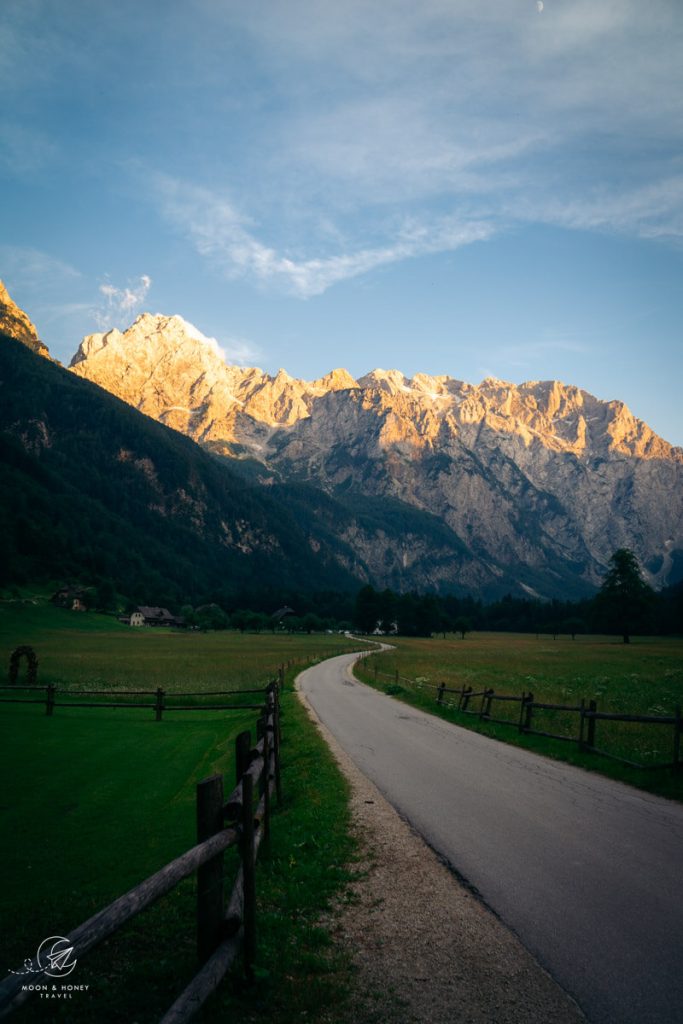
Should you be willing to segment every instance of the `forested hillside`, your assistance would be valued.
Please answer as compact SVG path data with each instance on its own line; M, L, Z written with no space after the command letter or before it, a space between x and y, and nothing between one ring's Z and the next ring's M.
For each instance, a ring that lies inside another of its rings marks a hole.
M229 467L185 437L144 416L100 388L39 357L8 336L0 335L0 458L3 481L0 502L0 584L42 579L112 580L121 592L135 599L172 604L219 587L224 592L283 582L309 591L331 586L345 591L357 585L352 573L342 566L322 537L312 550L309 536L288 510L286 500L273 500L265 488L250 486L230 471Z

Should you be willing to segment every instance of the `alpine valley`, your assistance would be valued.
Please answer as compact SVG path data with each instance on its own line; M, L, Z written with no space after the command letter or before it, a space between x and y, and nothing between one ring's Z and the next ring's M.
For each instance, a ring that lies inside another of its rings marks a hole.
M683 578L683 451L662 440L619 401L603 402L579 388L552 380L515 385L488 377L477 386L449 377L375 370L356 380L342 368L311 382L226 364L218 344L178 316L142 314L124 333L116 330L84 337L67 371L27 351L24 360L52 374L49 391L88 395L77 426L45 408L45 387L32 394L25 370L23 401L1 425L28 458L44 461L64 431L99 432L109 458L149 489L140 495L140 519L192 531L194 541L237 559L241 572L286 571L293 582L344 587L367 581L380 588L498 596L579 597L599 585L608 559L618 547L633 549L651 583L659 588ZM93 384L133 407L126 422L126 440L106 438L101 409L123 418L122 408ZM170 450L179 454L168 479ZM4 316L3 332L18 336Z

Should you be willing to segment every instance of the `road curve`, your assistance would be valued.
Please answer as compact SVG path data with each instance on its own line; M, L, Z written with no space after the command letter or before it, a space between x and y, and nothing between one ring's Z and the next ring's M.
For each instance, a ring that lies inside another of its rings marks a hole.
M398 702L356 681L350 668L359 655L341 655L303 672L298 684L316 713L361 770L438 853L474 888L581 1007L592 1024L679 1024L683 1019L683 806L463 729Z

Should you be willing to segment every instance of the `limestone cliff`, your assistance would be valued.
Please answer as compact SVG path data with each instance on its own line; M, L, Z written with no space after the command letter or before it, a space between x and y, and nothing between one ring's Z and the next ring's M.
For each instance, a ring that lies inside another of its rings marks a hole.
M217 345L179 317L142 315L124 334L116 331L85 338L72 362L73 371L103 386L146 413L223 453L257 458L277 478L310 482L330 494L356 494L395 500L439 518L468 551L472 585L512 574L527 593L559 593L567 573L586 584L596 584L610 555L619 546L633 547L653 584L667 583L683 560L683 451L668 445L618 401L604 402L579 388L554 381L533 381L518 385L488 377L476 386L448 376L404 376L399 370L374 370L358 380L339 369L313 382L294 379L281 369L274 377L259 370L226 365ZM414 564L413 578L425 589L424 566L430 540L412 540L406 563ZM430 570L439 586L462 583L463 564L444 561ZM377 583L383 584L381 564L372 569ZM347 526L347 540L360 535Z
M245 417L268 428L290 425L309 415L314 400L331 391L356 385L346 371L338 370L317 381L308 383L294 379L282 369L273 377L253 368L227 366L215 339L208 338L180 316L154 316L145 313L123 334L117 330L85 336L70 365L74 372L94 381L149 415L202 442L214 442L219 445L236 441L242 444L244 429L236 426L236 419Z
M33 351L42 356L49 358L49 351L47 347L40 339L34 325L25 312L16 305L9 294L3 282L0 279L0 330L6 334L21 342Z

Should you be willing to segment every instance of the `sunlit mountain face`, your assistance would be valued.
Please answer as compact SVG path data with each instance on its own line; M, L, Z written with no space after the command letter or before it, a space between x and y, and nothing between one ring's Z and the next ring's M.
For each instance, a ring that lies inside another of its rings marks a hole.
M387 509L386 541L355 534L340 517L337 532L354 548L377 584L496 589L513 581L516 591L547 596L596 586L614 549L625 546L634 549L653 585L672 583L681 575L683 543L683 451L661 439L620 401L602 402L579 387L555 381L532 381L517 385L490 377L475 385L447 375L405 377L400 371L376 369L357 380L340 368L315 381L296 380L283 370L272 376L254 368L226 365L219 345L181 317L143 314L126 330L86 336L72 361L71 371L102 386L146 414L192 437L265 485L304 484L346 503L367 498L381 519L381 502ZM448 530L448 545L424 524L408 544L390 520L396 502Z

